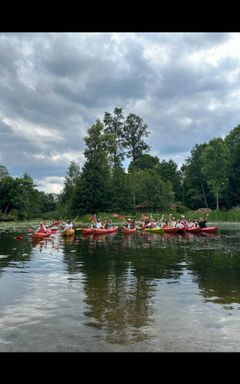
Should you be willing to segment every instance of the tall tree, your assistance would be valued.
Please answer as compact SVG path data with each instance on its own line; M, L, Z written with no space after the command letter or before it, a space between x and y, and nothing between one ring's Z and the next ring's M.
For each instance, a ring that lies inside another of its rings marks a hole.
M204 150L208 145L204 143L205 144L195 145L191 152L191 156L187 159L185 164L181 168L182 177L183 199L183 203L187 206L192 209L196 209L205 206L207 207L211 205L212 199L212 195L210 194L209 187L206 180L206 176L203 174L202 170L205 163L205 159L202 155Z
M225 143L221 138L215 138L211 140L203 152L202 156L204 164L202 171L206 178L209 186L212 191L215 195L216 199L216 209L219 210L219 197L223 189L227 189L229 179L230 163L230 152L228 147Z
M176 200L181 201L182 199L182 182L181 173L178 169L178 167L176 163L172 160L167 161L163 159L157 167L159 174L164 182L170 182L172 185Z
M231 130L229 134L225 137L225 143L227 144L230 151L230 165L231 171L229 175L229 179L228 200L229 200L228 207L234 206L240 204L240 125Z
M110 153L110 159L113 164L114 169L122 167L122 162L124 158L123 147L122 148L123 137L123 133L124 117L122 112L122 108L115 107L113 116L109 112L105 112L103 122L104 120L105 127L104 132L109 134L109 139L110 145L108 149Z
M70 216L72 212L71 213L72 203L73 197L77 183L80 178L80 165L73 161L72 160L67 170L64 183L64 187L62 192L60 196L60 205L65 208L63 210L61 209L64 214Z
M144 124L143 119L138 116L139 115L133 114L129 114L124 125L123 132L123 145L126 149L127 158L128 157L132 159L132 165L133 171L132 173L133 177L132 182L133 180L133 210L135 214L136 207L135 209L136 203L136 178L135 163L137 159L151 148L144 142L143 138L148 137L149 133L147 124Z
M156 155L155 157L149 154L143 154L142 156L138 157L135 161L135 169L136 173L138 170L152 169L158 165L160 164L159 158ZM133 164L132 161L129 165L128 170L130 172L132 172L133 168Z
M0 165L0 182L4 177L9 176L9 173L6 167L2 165Z
M115 212L119 212L123 210L127 210L131 209L131 182L130 175L124 172L125 171L121 168L117 168L112 171L110 188L111 192L112 208Z
M95 124L88 130L88 134L84 139L87 147L84 152L86 159L86 161L83 167L81 177L78 181L75 190L73 201L75 209L84 212L90 211L91 212L95 212L109 209L111 204L111 195L109 186L110 184L110 168L109 166L107 149L108 145L108 140L107 136L103 131L104 126L98 119Z
M174 194L172 190L172 184L169 182L164 182L155 169L145 169L145 170L137 172L136 195L137 201L143 208L145 204L145 206L153 209L157 209L161 211L169 208L169 204L174 200Z

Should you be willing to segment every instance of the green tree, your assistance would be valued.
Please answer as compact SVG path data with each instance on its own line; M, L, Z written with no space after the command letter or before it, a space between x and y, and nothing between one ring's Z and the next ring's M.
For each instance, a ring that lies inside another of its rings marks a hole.
M105 127L104 132L109 135L109 145L108 149L110 154L110 159L113 164L114 169L122 167L122 162L124 158L124 154L122 145L123 139L123 135L124 117L122 113L122 108L115 107L113 116L109 112L105 112L103 122L104 120Z
M216 198L216 209L219 210L219 197L222 191L222 189L226 189L228 185L228 179L230 168L230 152L228 147L225 143L221 138L215 138L211 140L204 150L202 156L204 163L202 170L203 174L206 178L209 186Z
M202 171L204 165L206 160L202 155L208 144L203 143L205 144L195 145L191 152L191 156L187 159L185 164L181 168L182 177L183 199L183 203L191 209L197 209L204 206L206 207L211 206L212 199L207 182L206 178Z
M67 216L70 216L72 212L73 201L73 197L75 192L76 185L80 179L81 172L80 174L80 165L73 161L72 160L67 170L65 177L63 190L60 196L60 208L62 213Z
M157 167L158 172L164 182L169 182L172 184L172 188L175 196L176 201L181 201L182 199L182 192L183 194L182 187L182 182L181 171L178 170L178 165L172 160L167 161L163 159Z
M155 170L145 169L137 172L137 186L136 190L137 200L138 204L144 207L145 206L154 209L161 210L168 209L170 202L172 202L174 198L174 194L172 190L172 186L170 182L163 182L162 178L157 174Z
M124 125L123 132L123 146L126 150L126 156L132 159L132 176L133 190L132 194L133 198L133 210L135 214L136 207L136 177L135 164L136 160L144 154L144 152L148 151L150 148L143 140L144 137L148 137L149 133L147 124L144 124L143 119L138 116L139 115L133 114L129 114Z
M131 209L131 182L129 174L126 174L123 169L119 168L117 168L113 170L111 177L110 189L111 193L112 209L115 212L125 211Z
M1 181L4 177L9 176L9 173L6 167L2 165L0 165L0 183Z
M229 175L229 184L228 195L227 197L229 202L228 204L228 208L240 204L240 125L238 125L226 136L225 141L230 151L230 167L231 171Z
M103 131L104 125L98 120L88 131L88 135L84 139L87 147L84 152L86 159L86 161L83 167L81 177L78 179L73 199L73 207L77 212L96 212L102 210L108 210L111 206L110 175L110 166L109 166L107 149L108 145L108 137Z
M155 157L149 154L143 154L143 155L136 159L135 162L135 169L136 173L138 170L152 169L155 167L160 164L159 159L156 155ZM130 162L128 169L129 173L133 171L133 162Z

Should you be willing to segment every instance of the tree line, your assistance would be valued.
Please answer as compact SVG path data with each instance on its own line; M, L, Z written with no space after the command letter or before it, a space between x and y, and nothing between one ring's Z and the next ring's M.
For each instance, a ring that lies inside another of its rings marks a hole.
M59 195L46 194L37 190L32 178L27 174L20 178L12 178L4 166L0 166L0 208L2 213L17 212L18 217L30 217L50 211L54 211L63 217L79 214L101 212L105 211L118 212L131 211L135 214L137 210L152 211L183 210L187 208L195 210L202 207L214 209L230 209L240 204L240 125L234 128L225 138L214 138L207 143L194 145L189 157L180 169L173 160L166 161L150 154L150 148L145 141L149 134L148 126L138 115L131 113L125 118L123 114L122 108L115 108L113 113L105 112L103 121L98 120L88 129L87 134L84 138L85 146L84 154L86 160L81 170L77 162L72 161L66 172L63 190ZM128 158L130 162L126 172L123 166L123 162Z
M22 220L37 217L39 218L43 213L55 210L57 201L56 195L50 193L48 194L38 190L36 185L32 177L28 173L24 173L22 177L12 177L5 166L0 165L0 219L4 219L9 217Z

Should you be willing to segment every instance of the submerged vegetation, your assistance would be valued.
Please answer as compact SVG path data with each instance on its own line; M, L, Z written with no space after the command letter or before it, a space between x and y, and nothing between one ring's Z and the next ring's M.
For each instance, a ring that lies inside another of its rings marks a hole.
M21 177L13 178L4 165L0 165L0 219L27 220L40 217L44 219L62 218L71 217L78 215L87 220L89 214L104 212L106 216L110 217L115 213L138 216L142 212L157 214L166 213L184 214L190 218L198 218L201 214L194 212L203 207L209 209L208 221L240 221L240 125L234 128L225 138L214 138L207 143L194 146L189 157L179 170L174 160L160 160L157 156L153 156L149 153L150 149L144 140L149 134L148 127L139 116L131 113L125 118L121 108L115 108L113 114L105 112L103 123L99 120L87 130L87 135L84 139L86 147L84 153L86 160L81 170L80 165L72 160L66 172L63 190L59 195L37 191L37 186L31 176L26 173ZM126 172L123 167L123 161L127 158L131 160Z

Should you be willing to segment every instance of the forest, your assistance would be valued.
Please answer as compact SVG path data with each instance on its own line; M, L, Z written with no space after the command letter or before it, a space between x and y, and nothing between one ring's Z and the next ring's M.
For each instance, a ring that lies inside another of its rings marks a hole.
M217 137L212 138L208 143L196 144L192 149L190 155L180 169L176 163L172 160L167 161L151 155L146 139L150 133L148 125L138 115L131 113L125 118L122 108L115 107L113 113L105 112L103 121L98 120L88 129L87 134L84 138L85 148L84 152L85 160L82 170L77 162L71 161L66 171L63 189L60 194L45 193L38 190L33 178L27 173L15 178L10 175L5 165L0 165L0 219L24 220L32 218L46 218L70 217L87 213L108 212L131 212L135 215L139 212L164 212L171 211L182 212L187 209L196 210L203 207L218 211L226 211L236 208L240 205L240 125L232 129L224 139ZM130 162L126 171L123 167L123 163L127 158Z

